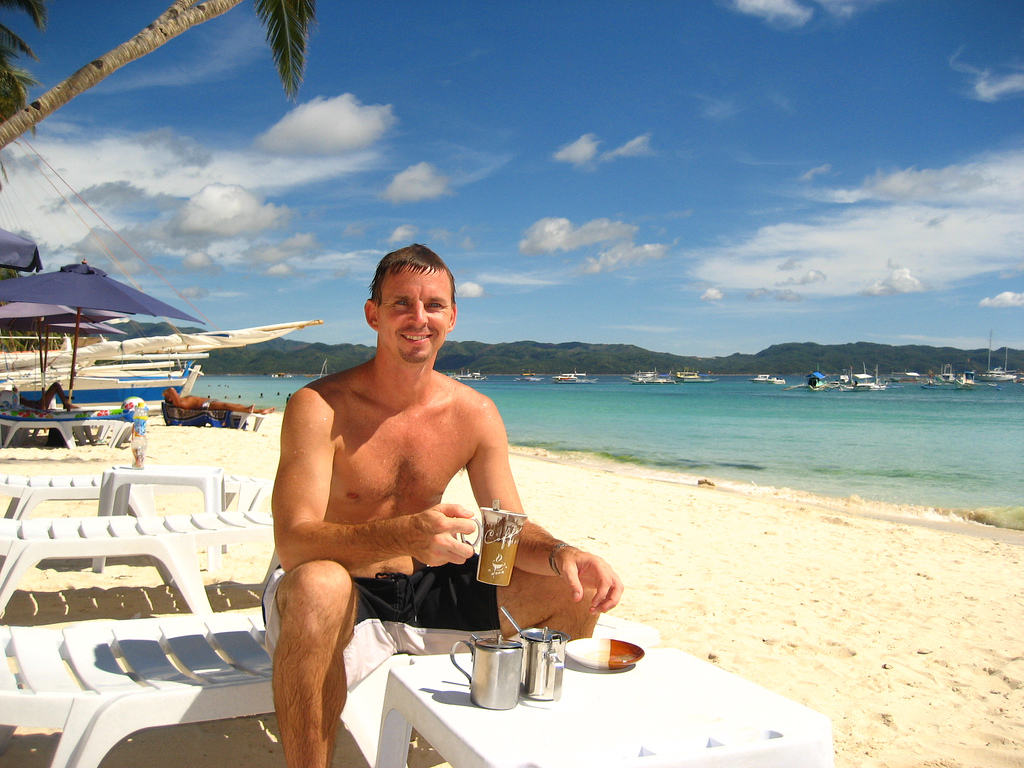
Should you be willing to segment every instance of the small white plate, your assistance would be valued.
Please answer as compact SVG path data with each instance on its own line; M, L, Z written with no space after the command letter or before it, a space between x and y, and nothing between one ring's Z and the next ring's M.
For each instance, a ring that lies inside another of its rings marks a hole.
M569 658L586 667L599 670L618 670L633 666L637 662L644 657L644 650L635 644L620 640L601 638L585 638L571 641L566 646L566 653Z

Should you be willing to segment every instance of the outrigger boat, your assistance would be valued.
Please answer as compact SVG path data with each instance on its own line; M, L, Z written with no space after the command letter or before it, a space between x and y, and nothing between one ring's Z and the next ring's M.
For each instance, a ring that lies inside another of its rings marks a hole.
M130 397L140 397L148 402L161 401L163 390L173 386L183 395L189 394L202 371L197 361L208 358L211 351L265 342L302 328L323 324L320 319L234 330L175 334L111 341L101 338L97 342L80 344L77 353L73 400L76 405L95 407L117 407ZM72 357L71 341L66 339L62 349L46 354L42 369L38 351L0 352L0 381L15 386L27 398L39 399L47 386L58 380L67 391Z

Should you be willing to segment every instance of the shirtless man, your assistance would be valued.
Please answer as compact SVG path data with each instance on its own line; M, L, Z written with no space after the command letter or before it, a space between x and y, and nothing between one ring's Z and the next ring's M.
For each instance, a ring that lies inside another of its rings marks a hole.
M378 334L376 357L360 366L318 380L295 392L285 413L273 503L276 548L283 567L271 580L263 597L270 643L275 647L273 686L286 761L291 768L329 766L348 688L395 652L448 653L455 640L498 628L508 637L515 632L497 608L504 605L522 627L551 626L578 638L591 635L599 614L616 606L623 584L604 559L559 541L530 521L524 527L510 586L494 587L475 581L476 556L456 535L475 533L470 510L440 501L448 483L464 467L477 502L486 507L496 498L506 510L523 511L509 465L506 432L493 401L433 369L434 361L456 319L454 278L439 257L424 246L414 245L387 255L379 264L364 311L367 322Z
M272 407L257 410L254 405L245 406L241 404L212 400L205 400L197 396L181 396L174 387L163 390L163 397L166 402L175 407L191 410L222 410L266 414L273 413L276 409Z

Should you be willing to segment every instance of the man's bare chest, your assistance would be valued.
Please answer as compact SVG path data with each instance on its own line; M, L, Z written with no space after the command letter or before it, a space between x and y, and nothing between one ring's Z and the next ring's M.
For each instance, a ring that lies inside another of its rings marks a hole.
M375 517L418 511L438 502L455 473L466 465L472 455L471 448L464 437L445 420L428 425L414 419L392 419L375 425L372 429L359 431L351 430L342 436L336 451L332 495L342 507L359 508Z

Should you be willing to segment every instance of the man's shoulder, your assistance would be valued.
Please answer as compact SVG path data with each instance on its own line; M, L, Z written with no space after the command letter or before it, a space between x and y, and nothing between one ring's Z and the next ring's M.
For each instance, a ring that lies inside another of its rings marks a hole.
M442 384L451 394L452 401L456 407L473 412L496 410L496 406L490 398L472 387L443 374L436 374L447 382Z

